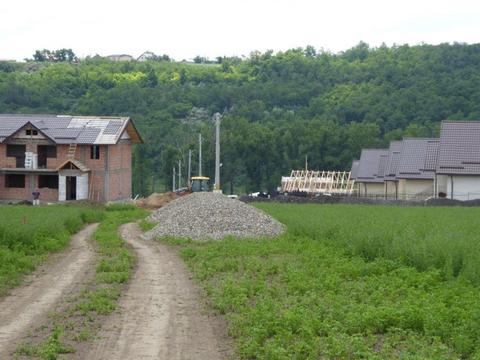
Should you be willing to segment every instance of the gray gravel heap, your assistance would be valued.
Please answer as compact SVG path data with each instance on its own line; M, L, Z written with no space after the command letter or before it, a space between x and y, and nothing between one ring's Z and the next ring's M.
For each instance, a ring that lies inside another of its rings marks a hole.
M145 234L145 238L170 236L186 238L190 238L194 240L220 239L230 235L239 238L252 237L270 237L278 235L284 232L285 226L262 211L235 199L231 199L221 194L206 192L189 194L172 201L150 215L149 221L158 222L157 226Z

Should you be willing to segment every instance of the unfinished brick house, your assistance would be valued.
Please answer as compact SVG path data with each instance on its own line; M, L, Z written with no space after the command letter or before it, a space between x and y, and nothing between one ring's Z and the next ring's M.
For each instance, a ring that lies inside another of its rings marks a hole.
M40 188L42 201L88 200L102 202L126 199L131 197L132 155L132 145L143 142L131 119L127 117L108 117L33 115L6 115L0 114L0 201L31 200L34 188Z

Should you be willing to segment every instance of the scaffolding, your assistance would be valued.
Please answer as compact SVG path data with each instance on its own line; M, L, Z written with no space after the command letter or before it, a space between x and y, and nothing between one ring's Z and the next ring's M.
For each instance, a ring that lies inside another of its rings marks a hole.
M354 181L351 177L351 172L331 171L292 170L290 177L282 177L281 188L283 193L287 193L302 192L310 194L348 195L352 194L354 190Z

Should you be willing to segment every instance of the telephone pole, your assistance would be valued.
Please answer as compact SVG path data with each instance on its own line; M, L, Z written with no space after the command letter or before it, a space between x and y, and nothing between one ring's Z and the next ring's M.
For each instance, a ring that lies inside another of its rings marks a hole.
M190 187L191 179L191 165L192 151L193 150L189 149L188 162L188 187Z
M200 132L199 137L199 171L198 176L202 176L202 136Z
M173 173L172 188L172 192L175 192L176 188L176 170L174 166L173 168Z
M220 134L220 130L221 114L219 113L215 113L214 116L216 132L215 154L215 181L214 190L220 192L221 192L220 185Z
M180 190L181 186L181 160L179 160L178 163L178 187Z

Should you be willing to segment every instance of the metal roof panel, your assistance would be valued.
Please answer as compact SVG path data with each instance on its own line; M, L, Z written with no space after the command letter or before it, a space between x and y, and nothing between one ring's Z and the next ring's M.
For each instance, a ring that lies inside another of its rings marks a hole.
M399 164L396 173L396 177L400 179L434 179L434 168L432 164L436 163L438 144L440 139L426 138L404 138L403 141Z
M438 153L438 160L436 166L437 173L442 174L475 175L480 175L480 121L443 121L442 124L440 138L440 145Z
M362 149L361 155L360 157L357 176L356 181L361 182L370 182L379 183L383 182L384 173L385 165L385 157L388 156L388 149Z

